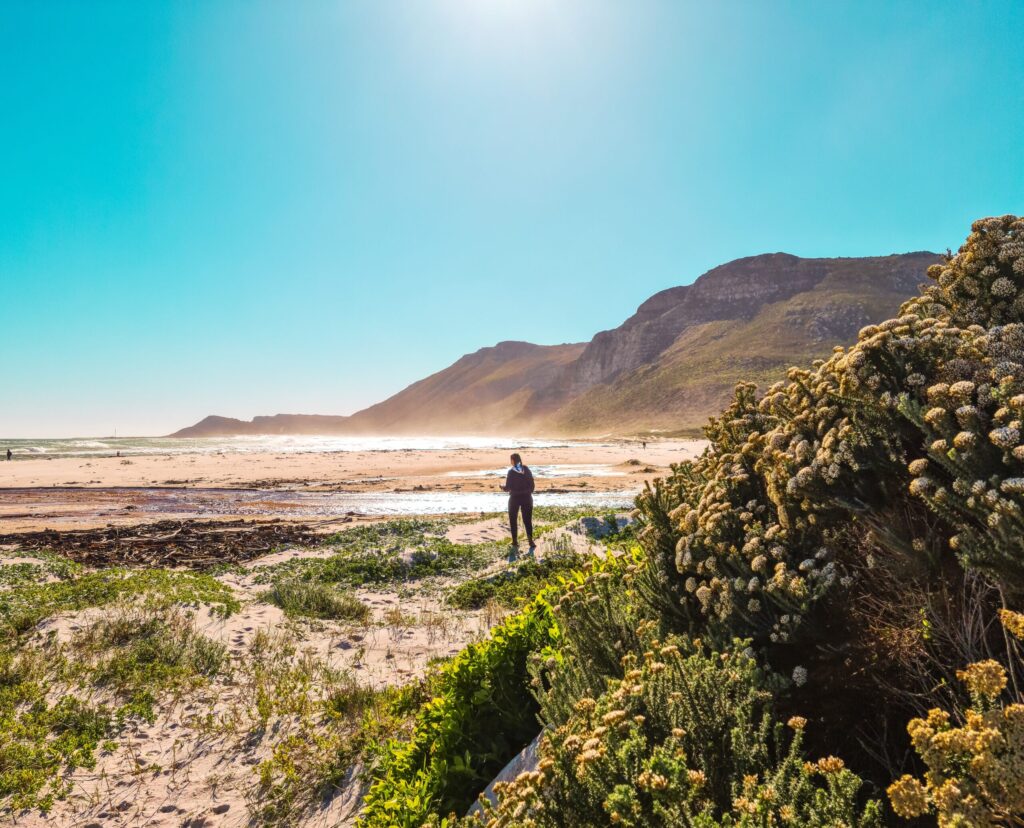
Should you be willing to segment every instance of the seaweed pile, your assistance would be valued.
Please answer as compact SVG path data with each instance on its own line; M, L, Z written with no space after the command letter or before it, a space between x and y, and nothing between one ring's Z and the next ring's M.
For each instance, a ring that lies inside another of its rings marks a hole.
M166 520L130 526L110 526L98 529L71 531L48 530L0 535L0 546L10 545L27 550L50 550L78 563L93 567L113 566L186 567L201 570L224 564L248 561L285 546L315 546L325 538L308 526L278 520L266 521L226 520L222 521Z

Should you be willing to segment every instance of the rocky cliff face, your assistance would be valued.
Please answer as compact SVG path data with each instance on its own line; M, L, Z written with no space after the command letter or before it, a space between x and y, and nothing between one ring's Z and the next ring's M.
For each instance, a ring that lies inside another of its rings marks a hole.
M560 432L578 434L605 431L608 423L618 430L663 430L694 429L725 405L736 382L750 379L764 386L784 376L787 368L829 355L834 345L851 343L862 326L890 317L926 277L927 267L939 259L934 253L915 253L869 258L801 259L782 253L740 259L703 274L688 291L660 295L656 318L639 319L640 312L621 328L592 343L571 369L580 381L549 422ZM633 327L659 331L663 338L650 350L632 347Z
M579 394L596 385L613 381L623 374L652 363L687 329L712 321L752 319L762 307L811 290L835 272L844 270L850 265L875 275L869 289L892 289L909 295L924 277L918 254L854 259L806 259L783 253L774 253L742 258L717 267L700 276L691 286L671 288L654 295L639 307L636 313L616 329L598 333L571 369L567 385L570 395ZM935 254L922 254L931 262Z
M600 433L626 430L692 428L717 411L737 380L747 378L765 382L783 377L786 367L829 354L833 345L851 342L860 328L895 313L901 301L914 293L938 255L924 252L879 257L806 259L779 252L738 259L708 271L690 285L670 288L651 296L618 328L598 333L589 343L551 346L506 341L474 352L386 400L347 418L288 414L246 422L211 417L175 436L234 433Z
M652 360L673 342L678 333L678 322L674 318L673 310L685 305L686 297L693 290L688 285L660 291L642 304L635 313L617 328L597 333L570 370L566 387L569 394L576 394L594 385L605 382Z

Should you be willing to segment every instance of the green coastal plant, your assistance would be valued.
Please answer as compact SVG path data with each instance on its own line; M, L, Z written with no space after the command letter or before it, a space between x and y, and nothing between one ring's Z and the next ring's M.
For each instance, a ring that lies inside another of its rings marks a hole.
M501 606L512 609L535 596L550 582L558 577L583 568L585 560L575 552L570 551L558 554L547 555L540 561L528 559L520 561L509 568L494 574L467 580L458 585L446 599L448 604L458 609L473 610L481 608L490 601L495 601Z
M93 767L96 760L95 752L114 725L113 715L107 707L89 704L69 694L54 703L46 698L54 656L36 651L17 653L12 648L0 646L0 808L49 810L54 801L68 793L65 776L79 767Z
M256 578L263 583L276 582L337 584L353 587L368 585L395 585L435 576L465 572L483 565L495 557L499 548L497 544L455 544L440 534L447 526L447 522L412 519L402 519L367 525L344 531L328 540L327 544L335 550L332 556L324 558L302 558L260 568Z
M380 755L365 802L360 824L369 828L419 828L430 815L465 811L483 785L537 733L537 705L529 691L528 656L550 643L557 634L548 602L541 596L491 632L489 639L468 646L450 662L442 665L428 685L432 698L417 711L410 739L391 741Z
M266 600L284 610L289 617L302 617L341 620L356 623L363 623L370 617L370 609L352 593L329 584L312 581L283 579L274 583L265 595Z
M38 583L53 579L58 580L67 580L83 572L82 565L47 551L31 551L18 554L33 560L0 565L0 589L11 589L34 583Z

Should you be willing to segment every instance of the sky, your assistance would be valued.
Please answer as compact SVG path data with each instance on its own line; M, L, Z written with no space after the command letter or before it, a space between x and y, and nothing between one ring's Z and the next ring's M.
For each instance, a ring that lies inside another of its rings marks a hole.
M210 414L352 413L480 348L509 338L549 344L582 340L621 323L648 296L737 257L779 250L804 256L849 256L959 247L975 217L1024 211L1024 2L684 2L680 0L374 0L343 2L79 2L0 0L0 437L166 434Z

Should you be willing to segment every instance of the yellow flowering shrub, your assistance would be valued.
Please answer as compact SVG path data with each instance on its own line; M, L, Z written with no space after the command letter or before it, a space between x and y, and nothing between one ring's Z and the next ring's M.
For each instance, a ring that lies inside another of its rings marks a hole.
M792 716L787 730L770 713L771 682L739 647L723 654L678 637L657 642L648 637L644 654L626 654L619 679L611 682L600 696L581 699L565 723L552 727L541 741L539 767L498 788L498 804L485 806L477 824L539 828L608 825L640 827L799 826L805 828L880 825L880 808L876 802L857 805L861 780L836 756L805 763L802 749L805 720Z
M928 769L923 780L905 774L887 789L893 809L899 816L912 819L934 811L940 826L974 826L978 828L1024 824L1024 697L1003 705L999 700L1007 685L1007 673L1003 666L994 660L985 660L970 665L958 674L970 693L972 704L960 723L955 723L948 712L938 709L931 709L926 717L913 719L907 727L913 745ZM1021 635L1021 614L1005 611L1001 615L1007 630L1017 637Z
M1018 613L1002 608L999 612L999 617L1003 626L1010 634L1023 641L1024 641L1024 614Z

